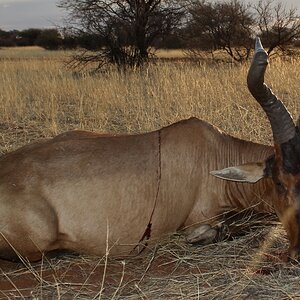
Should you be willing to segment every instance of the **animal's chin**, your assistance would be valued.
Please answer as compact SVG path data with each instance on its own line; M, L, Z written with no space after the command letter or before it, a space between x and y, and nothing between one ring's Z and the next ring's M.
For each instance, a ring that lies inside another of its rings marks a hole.
M295 230L291 233L289 234L292 236L289 236L290 245L289 248L289 255L291 259L296 260L300 262L300 240L299 231L300 233L299 227L293 229Z
M299 218L297 217L299 214L299 209L295 208L295 205L290 205L290 206L286 208L284 212L279 218L287 234L287 235L289 242L289 250L288 248L289 257L293 260L299 260L300 262L300 225Z
M296 246L298 247L289 248L289 259L293 261L297 261L299 264L300 260L300 245Z

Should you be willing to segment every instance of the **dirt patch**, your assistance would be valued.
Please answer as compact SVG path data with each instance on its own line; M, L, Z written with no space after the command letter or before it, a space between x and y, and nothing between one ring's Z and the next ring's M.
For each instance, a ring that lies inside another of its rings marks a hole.
M2 275L0 278L0 287L1 293L7 297L30 297L35 294L43 295L43 290L52 287L52 289L56 286L65 289L68 285L73 293L92 293L97 296L102 290L102 294L113 295L119 286L125 287L130 290L137 284L148 278L156 279L165 278L172 276L184 276L192 274L198 274L203 271L196 266L192 268L187 268L169 255L162 254L156 257L143 256L130 260L125 261L109 259L107 264L105 264L105 258L100 259L88 257L67 257L58 259L56 258L38 263L25 265L0 260L0 267L2 271ZM148 262L143 274L139 266L144 265Z
M0 261L1 274L0 279L0 298L75 299L91 299L96 298L109 299L235 299L297 299L300 295L300 271L299 264L294 261L287 261L287 242L283 228L277 226L266 224L239 238L204 246L197 246L187 245L179 235L174 235L166 239L139 256L124 260L103 257L75 256L70 255L53 258L45 258L42 262L31 264L17 264Z

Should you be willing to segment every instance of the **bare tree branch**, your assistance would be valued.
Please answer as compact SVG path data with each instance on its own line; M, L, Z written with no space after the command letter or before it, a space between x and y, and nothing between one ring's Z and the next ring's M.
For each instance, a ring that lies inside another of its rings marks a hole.
M268 48L268 54L270 54L276 49L285 50L286 46L290 45L295 39L300 38L300 17L298 13L297 14L297 9L292 7L288 9L282 2L278 2L278 3L273 0L260 0L257 5L254 5L253 7L256 13L256 17L258 26L260 33L259 33L264 43Z
M190 23L187 27L193 41L195 41L199 43L191 47L199 47L203 49L217 50L219 49L223 50L234 60L240 62L245 61L249 56L252 45L252 41L251 37L254 20L250 11L249 10L249 6L238 0L231 0L223 2L206 2L205 0L199 1L193 0L189 11L191 16Z
M114 64L120 67L129 66L137 66L142 64L149 59L150 48L157 39L164 36L172 31L179 23L183 15L182 3L185 0L108 0L104 1L96 0L60 0L59 6L67 10L69 18L67 22L72 30L84 32L89 34L98 35L104 43L104 47L98 49L98 53L93 57L84 55L82 59L78 55L74 58L85 65L89 58L92 63L98 59Z

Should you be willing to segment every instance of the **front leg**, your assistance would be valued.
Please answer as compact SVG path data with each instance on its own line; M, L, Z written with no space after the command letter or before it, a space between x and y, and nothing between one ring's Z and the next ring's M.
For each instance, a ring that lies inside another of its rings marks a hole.
M204 245L225 240L230 240L238 237L243 236L249 233L254 229L265 224L277 222L277 218L274 214L266 213L261 213L255 212L251 209L247 209L241 212L237 212L233 211L224 213L217 222L215 220L214 224L200 224L194 225L183 230L183 233L186 237L186 242L193 244L200 244Z

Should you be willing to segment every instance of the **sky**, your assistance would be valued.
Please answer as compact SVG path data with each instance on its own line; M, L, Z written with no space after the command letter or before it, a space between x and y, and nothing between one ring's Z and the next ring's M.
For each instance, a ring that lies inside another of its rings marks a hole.
M30 28L48 28L55 27L55 25L61 25L64 15L64 11L60 9L56 6L58 0L0 0L0 29L5 30L9 30L16 29L20 30ZM285 3L289 7L292 5L297 8L300 13L300 0L280 0L280 2ZM246 3L250 2L250 0L245 0Z
M50 28L62 24L63 15L64 11L60 9L56 6L57 0L0 0L0 29L5 30L35 28Z

